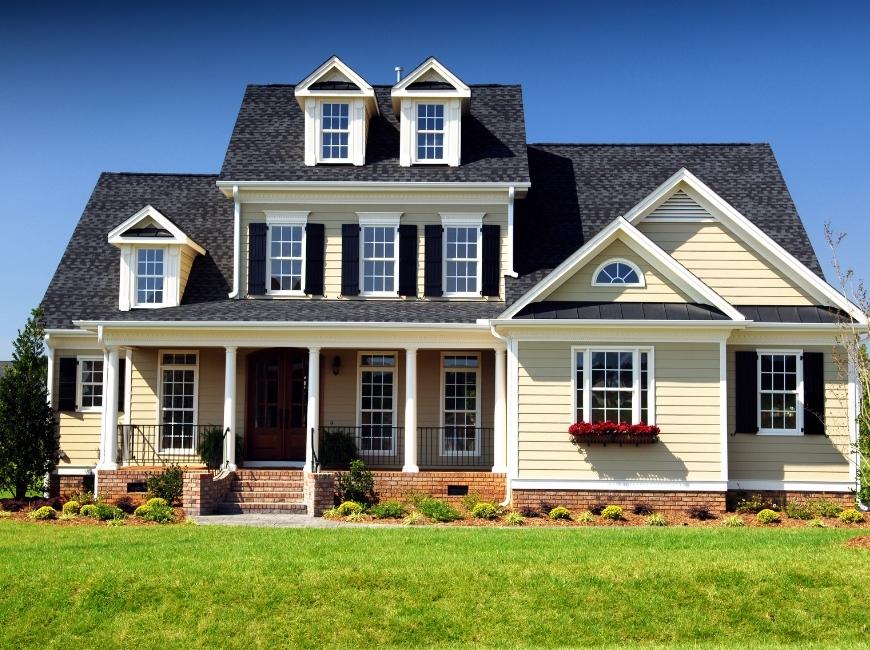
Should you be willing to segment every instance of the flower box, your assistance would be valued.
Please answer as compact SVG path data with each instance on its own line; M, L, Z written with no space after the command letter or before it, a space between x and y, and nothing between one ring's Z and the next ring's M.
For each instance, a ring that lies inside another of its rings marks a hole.
M637 445L657 442L660 431L659 427L643 423L635 424L619 423L607 421L593 423L579 422L571 425L568 430L572 443L578 446L597 444L618 443L621 447L624 443Z

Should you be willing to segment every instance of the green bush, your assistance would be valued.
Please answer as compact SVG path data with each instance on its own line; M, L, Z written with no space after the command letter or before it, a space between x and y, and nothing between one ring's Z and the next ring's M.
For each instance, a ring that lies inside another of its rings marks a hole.
M126 513L116 506L103 502L99 502L93 505L92 517L98 520L104 521L112 519L122 519L126 517ZM82 511L85 510L83 506Z
M595 520L595 516L592 512L587 510L581 513L577 516L576 521L579 523L593 523Z
M461 502L463 507L466 511L471 512L477 504L481 502L480 494L476 493L470 493L462 498Z
M829 526L822 520L817 518L806 522L806 527L817 528L828 528Z
M562 506L558 506L551 509L548 514L549 519L554 520L571 520L571 515L570 511L566 508Z
M722 525L726 527L744 527L745 525L743 518L736 514L727 516L722 520Z
M811 503L799 501L791 501L786 504L785 511L789 518L803 520L808 520L812 519L816 516L816 512Z
M418 506L419 511L428 518L437 522L450 522L461 518L461 514L447 502L429 497L421 501Z
M57 513L52 507L48 506L43 506L29 513L28 518L36 520L45 520L56 519Z
M374 517L380 519L401 519L407 512L403 504L397 501L386 501L378 504L370 508L370 514Z
M75 514L62 513L56 518L60 521L68 521L78 519L78 516Z
M63 514L72 515L78 514L82 506L79 502L70 500L66 502L62 507Z
M167 523L175 520L175 516L172 507L168 505L164 499L155 498L135 509L134 515L147 521L159 523Z
M365 515L361 512L353 512L346 516L346 520L350 522L356 522L365 520Z
M781 521L780 515L776 512L770 509L764 509L756 514L756 519L763 524L768 525L778 523Z
M125 521L121 518L114 518L106 521L106 525L110 527L122 526L125 525Z
M12 513L8 511L0 509L0 519L12 518L11 517Z
M740 514L756 514L766 509L775 511L780 509L777 503L762 495L756 494L744 498L737 503L735 511Z
M197 452L200 458L207 468L211 470L219 469L223 463L224 449L224 439L225 433L222 427L216 426L208 426L199 431L199 439L197 447Z
M402 523L406 526L410 526L417 525L422 523L422 515L417 512L411 512L403 518Z
M492 503L482 501L473 506L471 513L473 517L478 519L493 520L498 516L498 508Z
M183 488L183 473L180 467L173 465L168 467L161 473L148 478L147 483L148 494L152 497L165 499L169 504L173 504L181 497Z
M348 472L342 473L338 476L336 486L339 497L342 501L352 501L365 504L371 504L374 500L374 477L371 471L366 470L364 462L360 460L354 460L350 462L350 468Z
M861 462L858 471L858 476L860 485L860 489L858 490L857 497L861 503L870 506L870 442L864 443L869 450L862 453ZM870 433L861 433L861 440L870 440Z
M664 527L668 525L668 523L665 517L659 514L654 513L647 517L646 521L649 526L658 527Z
M839 516L843 509L840 505L830 500L824 499L818 499L811 502L812 507L818 516L830 518L834 518Z
M336 508L331 508L323 512L321 516L325 519L332 520L342 518L338 513Z
M352 501L344 501L336 508L335 508L337 516L342 517L346 517L352 514L358 514L363 512L364 508L362 504Z
M88 517L95 517L96 509L96 504L86 504L81 507L80 511L80 515Z
M864 521L864 515L860 512L855 509L846 509L841 512L838 516L839 520L844 523L851 524L855 524L860 523Z
M623 519L623 507L616 505L608 505L602 510L601 515L604 518L609 520L616 521Z
M350 467L351 462L359 458L357 447L353 436L349 431L339 428L326 428L323 433L319 442L319 460L323 468L332 469L346 469Z
M507 514L505 519L505 523L510 526L521 526L525 524L525 519L520 513L516 512L511 512Z
M84 492L79 492L72 495L67 500L77 502L82 506L95 503L96 500L93 493L89 491L82 491Z
M159 497L155 497L147 500L145 505L149 507L167 507L171 505L166 499Z

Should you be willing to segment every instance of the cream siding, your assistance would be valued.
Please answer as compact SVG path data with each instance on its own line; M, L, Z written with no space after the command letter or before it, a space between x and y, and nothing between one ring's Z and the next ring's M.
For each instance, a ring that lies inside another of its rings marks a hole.
M645 344L641 342L626 346L652 347L654 351L654 374L656 398L656 422L662 430L660 443L636 447L612 445L578 448L571 443L566 429L575 419L572 410L572 342L519 342L518 402L519 478L540 478L586 480L703 481L720 479L719 376L719 345L707 343L671 343ZM579 335L575 345L584 345Z
M187 283L195 257L193 251L186 247L182 247L180 251L179 266L179 303L183 298Z
M651 302L684 303L690 301L684 293L670 284L647 262L621 241L615 241L598 255L587 263L572 276L544 299L548 301L587 301L610 302ZM639 267L644 276L645 287L592 286L593 276L599 265L613 258L626 259Z
M804 346L803 351L824 353L825 399L825 418L827 435L789 436L774 436L734 433L735 411L735 354L736 350L773 349L770 345L748 346L728 346L728 426L729 480L756 480L814 482L849 481L849 455L850 445L848 415L848 382L842 374L832 346ZM786 346L791 350L801 346Z
M694 222L680 223L643 220L638 225L639 230L732 304L799 305L816 304L813 300L792 281L774 268L771 264L718 222Z

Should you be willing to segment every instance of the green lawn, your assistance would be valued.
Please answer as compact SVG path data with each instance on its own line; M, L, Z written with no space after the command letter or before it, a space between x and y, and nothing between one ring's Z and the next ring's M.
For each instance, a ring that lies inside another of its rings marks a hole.
M582 529L392 528L278 529L180 526L166 527L61 527L0 520L0 647L244 647L414 645L560 646L637 644L742 646L775 645L866 646L870 631L870 552L843 547L854 531L824 530L586 528Z

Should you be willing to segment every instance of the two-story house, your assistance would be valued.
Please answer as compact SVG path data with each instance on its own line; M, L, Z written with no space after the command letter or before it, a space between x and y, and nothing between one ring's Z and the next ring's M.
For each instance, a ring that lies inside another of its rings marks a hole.
M646 501L677 509L701 501L722 509L729 489L831 495L848 500L855 485L855 385L837 359L843 320L863 320L858 310L828 285L768 144L571 145L526 143L521 88L513 85L468 85L432 57L392 86L373 86L334 56L296 85L248 86L219 175L106 173L100 177L46 293L51 399L59 414L62 457L54 487L73 490L90 474L104 495L140 490L146 474L170 463L199 467L198 442L206 426L225 432L222 473L193 475L184 502L192 511L293 511L331 500L328 476L318 472L322 439L337 430L350 436L385 497L419 491L450 497L470 491L518 506ZM653 423L661 430L656 444L574 444L567 430L573 422Z

